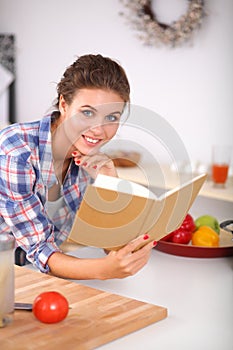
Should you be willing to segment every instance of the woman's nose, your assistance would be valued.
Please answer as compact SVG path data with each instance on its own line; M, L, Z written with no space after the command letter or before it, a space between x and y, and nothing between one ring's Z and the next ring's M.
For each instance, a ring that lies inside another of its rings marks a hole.
M95 135L99 135L103 133L104 131L104 125L98 124L100 125L96 125L90 128L90 129L93 133Z

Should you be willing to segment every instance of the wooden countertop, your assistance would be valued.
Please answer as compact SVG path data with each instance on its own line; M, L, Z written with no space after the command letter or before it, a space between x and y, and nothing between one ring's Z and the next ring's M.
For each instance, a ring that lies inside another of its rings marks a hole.
M46 275L36 271L32 271L24 267L15 266L15 302L33 302L36 296L42 292L54 290L63 294L68 300L70 307L69 313L66 319L59 323L53 324L43 324L35 318L32 312L28 311L16 310L14 314L14 320L10 325L0 329L0 344L2 350L13 350L53 349L57 348L86 350L92 349L163 319L167 316L167 309L163 307L143 302L82 285L66 280Z

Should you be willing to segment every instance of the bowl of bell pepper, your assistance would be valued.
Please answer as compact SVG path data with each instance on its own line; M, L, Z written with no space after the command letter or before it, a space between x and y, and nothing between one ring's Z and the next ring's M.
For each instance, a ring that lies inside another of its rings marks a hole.
M155 248L156 249L169 254L187 257L204 258L209 258L231 256L233 255L233 242L231 233L223 228L222 224L220 224L216 218L210 215L203 215L194 220L191 214L188 213L181 225L178 229L168 234L167 236L160 240Z

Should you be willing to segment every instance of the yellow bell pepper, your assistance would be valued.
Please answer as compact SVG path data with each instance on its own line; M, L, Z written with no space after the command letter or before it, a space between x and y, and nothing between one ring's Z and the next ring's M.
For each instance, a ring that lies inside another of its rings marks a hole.
M219 246L219 236L213 229L208 226L202 226L192 234L192 245L198 246L215 247Z

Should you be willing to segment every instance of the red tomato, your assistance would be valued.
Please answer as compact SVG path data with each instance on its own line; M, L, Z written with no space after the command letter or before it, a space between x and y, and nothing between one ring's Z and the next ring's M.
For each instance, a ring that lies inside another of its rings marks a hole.
M33 303L33 310L32 308L33 313L38 320L44 323L56 323L61 321L66 318L67 314L68 314L69 306L67 299L61 294L57 292L53 291L48 291L50 292L46 292L42 293L36 297Z

